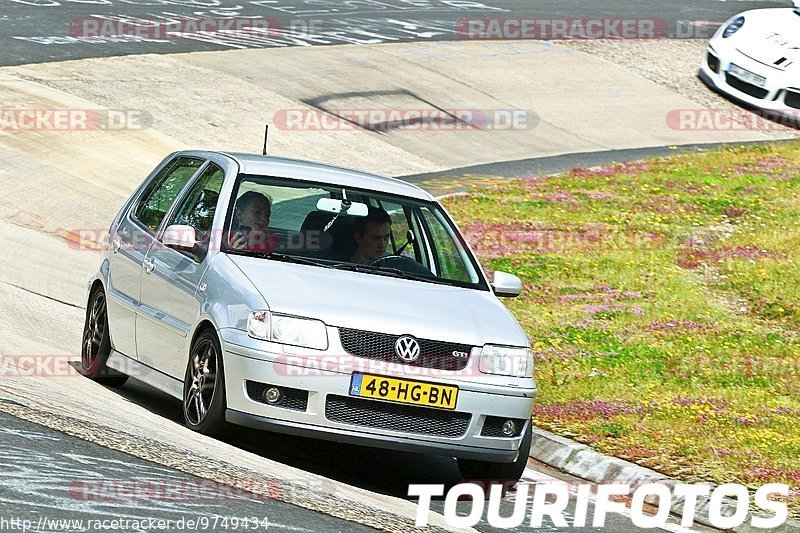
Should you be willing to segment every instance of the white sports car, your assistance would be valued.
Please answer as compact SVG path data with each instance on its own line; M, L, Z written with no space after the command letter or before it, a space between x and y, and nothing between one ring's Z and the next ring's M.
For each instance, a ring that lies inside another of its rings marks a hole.
M776 8L749 10L734 16L721 26L710 40L706 57L699 72L699 77L711 87L732 98L759 109L783 114L798 115L800 108L800 0L793 0L794 8Z

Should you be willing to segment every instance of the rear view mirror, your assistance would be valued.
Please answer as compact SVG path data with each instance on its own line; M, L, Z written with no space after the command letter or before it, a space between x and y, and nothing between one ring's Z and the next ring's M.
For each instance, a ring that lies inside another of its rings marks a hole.
M196 231L192 226L175 224L167 227L164 233L162 240L164 245L171 248L186 249L192 249L197 244L196 237Z
M346 199L342 200L331 198L320 198L316 205L317 210L337 214L346 214L352 216L363 217L368 215L368 207L366 204L359 202L352 202Z

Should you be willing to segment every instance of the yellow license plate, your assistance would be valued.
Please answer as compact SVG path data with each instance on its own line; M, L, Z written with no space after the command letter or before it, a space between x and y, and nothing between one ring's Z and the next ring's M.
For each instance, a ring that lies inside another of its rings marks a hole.
M431 383L406 380L360 373L354 373L351 378L350 395L384 400L394 402L449 409L455 409L459 387L431 384Z

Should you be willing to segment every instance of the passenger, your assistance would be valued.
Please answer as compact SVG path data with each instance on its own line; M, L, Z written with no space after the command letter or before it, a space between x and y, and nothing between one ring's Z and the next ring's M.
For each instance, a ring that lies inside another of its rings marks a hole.
M356 218L354 226L354 238L358 246L356 251L350 259L352 263L369 264L387 255L387 246L391 236L391 219L388 213L381 208L369 207L368 216Z
M231 247L240 250L264 252L272 252L277 244L277 237L273 231L268 228L271 212L271 199L266 195L253 191L247 191L237 201L235 209L235 218L238 222L238 227L230 236L229 243Z

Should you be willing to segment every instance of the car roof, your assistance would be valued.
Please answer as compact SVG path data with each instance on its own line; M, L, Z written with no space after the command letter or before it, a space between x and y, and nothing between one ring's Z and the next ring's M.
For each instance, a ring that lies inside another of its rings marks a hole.
M360 171L310 161L245 153L227 152L211 152L224 155L233 159L238 163L242 173L267 176L284 177L304 181L316 182L363 189L427 200L434 200L434 197L422 189L407 182L394 178L384 177Z

